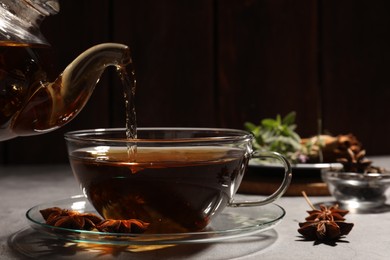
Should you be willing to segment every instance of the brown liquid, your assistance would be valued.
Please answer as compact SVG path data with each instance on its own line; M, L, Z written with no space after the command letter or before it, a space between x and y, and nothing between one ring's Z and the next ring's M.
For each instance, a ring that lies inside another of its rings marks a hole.
M86 150L73 152L70 156L72 168L84 192L97 211L105 218L118 219L136 218L151 223L147 232L154 233L164 233L194 231L203 229L209 222L213 215L221 210L226 206L242 177L242 164L245 163L242 150L227 148L177 148L173 149L161 148L147 148L137 147L137 162L127 162L127 148L94 155Z
M46 46L31 46L9 42L0 42L0 141L10 139L17 136L41 134L57 129L73 119L84 106L99 77L105 68L105 65L95 61L96 66L81 66L86 76L78 81L73 71L64 78L51 70L50 63L53 52ZM127 118L126 125L128 130L127 137L136 138L136 124L134 103L135 87L135 78L131 60L122 60L127 64L119 64L113 62L117 68L123 84ZM99 58L120 59L113 54L106 53ZM94 57L88 57L83 63ZM127 56L125 50L122 55Z
M35 130L51 128L47 126L51 111L52 105L52 100L43 83L49 80L47 73L52 73L51 68L46 67L42 67L42 64L51 64L48 57L50 56L49 49L44 46L34 46L19 45L12 43L8 43L0 42L0 140L4 140L10 138L11 130L17 132L21 135L39 133ZM35 114L37 110L46 111L36 120ZM34 126L30 123L34 121Z

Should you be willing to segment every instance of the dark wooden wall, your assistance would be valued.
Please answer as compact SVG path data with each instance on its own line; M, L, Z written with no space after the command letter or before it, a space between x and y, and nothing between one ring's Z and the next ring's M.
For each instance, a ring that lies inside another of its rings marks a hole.
M322 118L322 129L334 134L353 133L363 142L369 155L390 154L390 126L388 102L390 98L390 79L388 71L390 62L390 14L390 1L384 0L367 1L355 0L167 0L160 1L142 0L81 0L62 0L60 14L46 19L41 29L57 51L56 66L59 72L81 52L95 44L110 41L120 42L129 45L132 51L137 77L136 109L139 126L186 126L242 128L245 121L257 122L264 117L273 117L278 113L283 115L294 109L297 113L298 132L304 137L316 134L318 129L318 118ZM66 131L85 128L124 126L125 113L121 87L113 73L104 74L87 106L76 119L57 131L40 136L13 139L0 143L0 164L37 163L58 163L67 161L63 135Z

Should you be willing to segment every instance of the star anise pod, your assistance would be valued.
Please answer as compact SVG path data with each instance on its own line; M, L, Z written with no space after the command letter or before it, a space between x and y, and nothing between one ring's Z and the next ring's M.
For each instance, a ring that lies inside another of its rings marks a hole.
M41 210L40 211L47 224L52 226L59 227L74 229L85 230L91 230L96 228L96 225L102 222L102 219L98 216L94 214L90 213L81 213L77 211L58 208L59 207L52 207L54 208L49 208Z
M344 216L350 211L339 209L339 204L337 204L328 208L328 207L324 205L320 205L320 209L315 209L308 211L307 211L310 215L304 219L307 221L320 221L324 220L337 221L343 221L345 220Z
M148 227L149 225L150 224L137 219L130 219L126 220L105 220L98 225L97 224L97 229L102 232L123 233L143 233Z
M299 223L300 229L299 227L298 232L302 235L308 240L334 240L339 238L344 235L346 235L350 232L353 227L353 223L347 223L343 221L318 220L320 221L310 221L302 223Z
M363 173L382 173L386 170L385 169L380 167L372 166L372 161L367 159L365 156L367 151L363 150L357 152L352 150L353 149L347 149L347 152L344 158L338 158L337 161L344 165L344 171L348 172Z
M72 229L87 230L98 230L102 232L129 233L143 233L148 227L150 224L137 219L119 220L103 220L98 216L94 214L90 213L81 213L77 211L58 208L59 207L54 207L40 210L40 212L47 224L52 226Z
M347 152L345 157L337 159L337 161L344 165L344 169L345 171L350 172L362 173L366 172L366 169L370 166L372 162L364 157L366 153L364 149L358 152L354 152L353 150L347 148Z
M307 196L305 192L302 192L304 197L312 209L313 210L307 211L310 215L304 219L307 221L303 223L299 223L299 227L298 232L302 235L308 240L334 240L348 234L352 229L354 225L353 223L348 223L344 222L345 218L343 217L350 211L339 209L338 204L328 208L324 205L320 205L320 209L316 209L310 201Z

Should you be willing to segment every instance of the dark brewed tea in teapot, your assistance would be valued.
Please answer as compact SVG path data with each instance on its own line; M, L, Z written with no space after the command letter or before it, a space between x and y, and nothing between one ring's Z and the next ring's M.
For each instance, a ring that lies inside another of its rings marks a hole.
M59 10L58 0L15 1L11 0L2 0L0 8L0 141L9 139L19 136L42 134L59 128L74 118L83 108L89 99L101 75L108 66L116 67L124 86L126 106L132 103L134 79L129 48L123 44L107 43L96 45L82 53L57 76L50 72L48 65L54 63L46 61L43 57L50 57L51 51L50 46L39 31L39 25L46 16L56 14ZM129 136L133 134L135 126L129 128ZM129 125L134 121L130 114ZM129 108L132 114L133 109Z
M19 131L26 132L27 135L29 131L35 131L26 126L26 117L30 121L31 114L41 114L38 128L46 129L45 125L50 117L50 111L48 111L51 106L52 100L43 82L47 82L47 69L42 68L42 63L40 60L42 52L48 51L48 48L43 46L34 48L31 46L20 45L9 43L0 43L0 129L5 129L12 128L12 130L19 127ZM6 132L0 136L0 140L12 137L11 131L8 136ZM23 109L24 105L30 102L35 105L29 109ZM13 120L17 113L17 120Z
M74 118L83 108L89 99L104 70L109 66L115 66L122 81L127 109L129 113L129 137L135 130L135 110L129 106L134 105L133 101L135 82L129 48L125 45L114 43L107 43L96 45L79 55L55 80L51 81L54 77L49 77L49 69L44 66L44 56L50 56L50 49L43 46L31 46L12 44L0 41L0 141L20 136L42 134L59 128Z

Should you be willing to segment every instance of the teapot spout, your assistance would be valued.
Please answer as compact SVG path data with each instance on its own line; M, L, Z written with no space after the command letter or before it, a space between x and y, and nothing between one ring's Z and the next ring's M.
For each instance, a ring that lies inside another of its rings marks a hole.
M104 43L92 47L81 54L70 64L68 65L62 73L54 82L48 83L42 83L41 87L37 89L13 122L13 130L16 136L34 135L48 132L57 129L72 120L83 108L89 99L102 74L108 66L115 66L120 71L132 69L132 62L129 48L125 45L116 43Z

